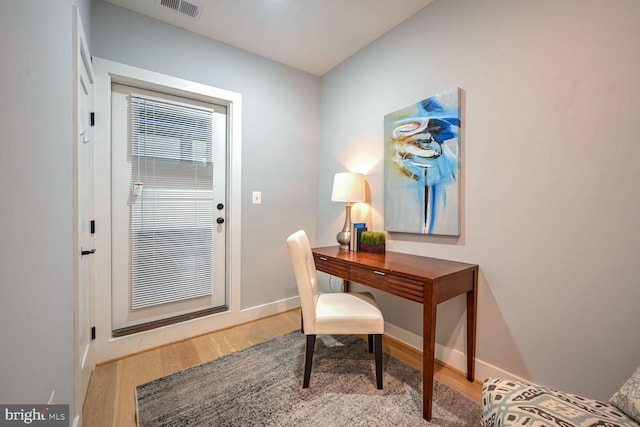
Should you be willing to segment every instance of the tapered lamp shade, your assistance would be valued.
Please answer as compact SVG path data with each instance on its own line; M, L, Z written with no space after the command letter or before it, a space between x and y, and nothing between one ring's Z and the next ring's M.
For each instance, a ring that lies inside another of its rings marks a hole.
M340 250L349 250L351 234L351 221L350 216L351 204L354 202L361 202L365 201L365 186L363 174L344 172L346 173L335 173L331 200L338 202L346 202L346 207L345 222L342 230L337 234L336 238L339 244Z
M343 172L345 173L336 173L334 177L333 188L331 199L332 201L341 202L361 202L365 201L365 186L364 175L357 173Z

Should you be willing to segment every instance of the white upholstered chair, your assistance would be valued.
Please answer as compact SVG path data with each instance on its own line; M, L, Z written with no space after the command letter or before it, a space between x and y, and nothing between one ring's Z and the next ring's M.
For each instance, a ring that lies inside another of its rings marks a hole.
M320 334L343 334L368 335L370 353L375 346L375 359L377 388L381 390L383 386L382 375L382 335L384 331L384 319L371 293L319 293L315 265L309 241L305 232L301 230L291 235L287 240L290 255L297 284L301 304L303 327L306 338L306 350L303 388L308 388L309 384L316 336Z

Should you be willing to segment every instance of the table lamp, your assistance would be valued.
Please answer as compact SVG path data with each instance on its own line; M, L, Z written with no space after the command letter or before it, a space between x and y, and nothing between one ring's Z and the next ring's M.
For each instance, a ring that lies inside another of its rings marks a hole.
M346 214L343 229L337 234L336 239L340 245L339 250L348 250L351 238L351 207L354 202L360 202L365 201L365 192L364 175L356 173L344 172L344 173L335 173L331 200L338 202L346 202Z

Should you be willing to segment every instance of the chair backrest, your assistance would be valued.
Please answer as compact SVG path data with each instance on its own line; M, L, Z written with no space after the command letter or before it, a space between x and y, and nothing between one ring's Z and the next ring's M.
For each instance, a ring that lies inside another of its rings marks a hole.
M290 256L296 280L300 299L305 334L314 334L316 319L316 304L319 293L318 289L317 276L313 256L308 238L305 232L301 230L294 233L287 238Z

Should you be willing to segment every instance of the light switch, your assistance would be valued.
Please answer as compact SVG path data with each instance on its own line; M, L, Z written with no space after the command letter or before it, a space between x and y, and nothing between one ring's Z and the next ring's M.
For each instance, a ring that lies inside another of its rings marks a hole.
M258 191L254 191L252 194L252 203L255 204L261 204L261 192Z

